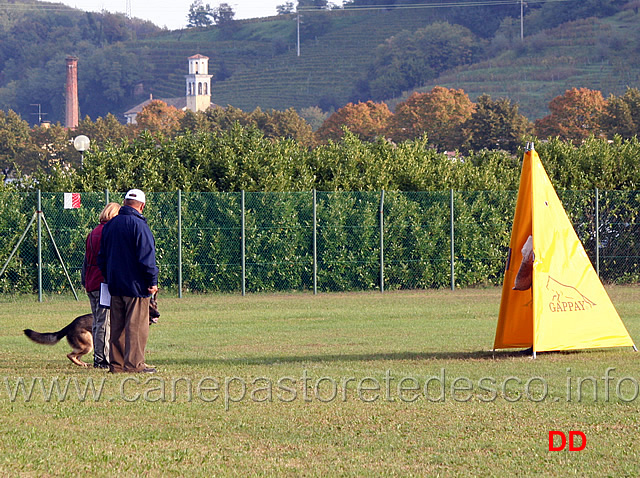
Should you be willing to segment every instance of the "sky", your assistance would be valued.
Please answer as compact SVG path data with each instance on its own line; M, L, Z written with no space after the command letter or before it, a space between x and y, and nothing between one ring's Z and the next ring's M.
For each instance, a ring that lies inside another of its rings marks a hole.
M132 16L150 21L160 27L166 27L171 30L185 28L190 5L194 3L194 0L129 0ZM235 19L257 18L277 15L276 6L286 4L288 0L202 0L203 5L209 4L213 9L221 3L229 3L235 12ZM58 2L84 11L100 11L104 10L116 13L126 13L128 0L58 0Z

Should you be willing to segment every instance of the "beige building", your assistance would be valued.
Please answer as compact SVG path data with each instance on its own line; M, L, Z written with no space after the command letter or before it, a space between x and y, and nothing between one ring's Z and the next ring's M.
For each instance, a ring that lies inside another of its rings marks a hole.
M186 83L186 92L185 97L177 98L154 98L161 101L180 110L203 111L211 106L211 81L212 75L208 74L208 62L209 58L203 55L197 54L188 58L188 75L185 75ZM136 124L136 117L139 112L154 99L152 95L148 99L128 110L124 114L127 124Z

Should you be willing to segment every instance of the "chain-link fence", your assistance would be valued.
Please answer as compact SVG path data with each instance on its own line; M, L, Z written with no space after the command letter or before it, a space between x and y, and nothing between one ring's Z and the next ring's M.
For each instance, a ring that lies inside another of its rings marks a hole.
M145 213L156 240L160 288L173 293L191 292L330 291L445 288L501 284L518 191L498 192L317 192L275 193L179 193L149 193ZM107 192L81 193L81 208L64 209L63 193L22 193L2 191L0 195L0 265L0 293L59 294L84 292L79 283L87 233L96 225L100 210L110 199L120 203L124 194ZM639 255L637 217L640 210L640 191L559 191L560 197L599 275L607 283L637 282Z

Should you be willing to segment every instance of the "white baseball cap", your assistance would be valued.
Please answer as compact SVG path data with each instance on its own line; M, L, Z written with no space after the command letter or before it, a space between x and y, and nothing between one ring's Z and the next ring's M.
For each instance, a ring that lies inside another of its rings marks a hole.
M136 200L142 203L146 203L146 199L145 194L144 192L138 189L131 189L126 193L125 198L126 199Z

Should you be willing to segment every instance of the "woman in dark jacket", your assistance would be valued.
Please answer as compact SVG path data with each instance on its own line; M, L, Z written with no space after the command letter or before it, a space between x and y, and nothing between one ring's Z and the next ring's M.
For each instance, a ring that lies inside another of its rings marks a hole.
M99 217L100 224L88 234L86 241L86 247L83 284L90 300L93 317L93 324L92 331L94 347L94 368L109 368L109 344L110 322L109 309L99 306L100 285L105 281L97 263L97 257L99 252L103 227L110 220L117 215L121 206L113 202L106 205Z

